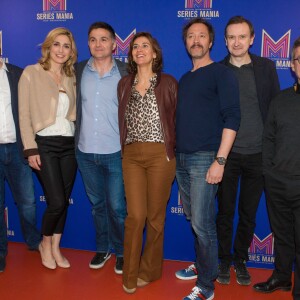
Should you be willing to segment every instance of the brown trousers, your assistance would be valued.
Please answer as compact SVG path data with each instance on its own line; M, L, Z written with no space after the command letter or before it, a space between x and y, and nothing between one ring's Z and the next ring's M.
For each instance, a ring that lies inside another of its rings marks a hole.
M175 175L176 163L175 158L168 162L164 144L156 143L134 143L125 146L123 158L123 172L128 215L125 221L124 254L123 279L123 284L128 288L132 288L136 287L138 277L148 282L153 281L161 277L163 257L163 248L164 230L166 207L170 194L171 188ZM143 231L146 225L146 239L142 254L143 236Z

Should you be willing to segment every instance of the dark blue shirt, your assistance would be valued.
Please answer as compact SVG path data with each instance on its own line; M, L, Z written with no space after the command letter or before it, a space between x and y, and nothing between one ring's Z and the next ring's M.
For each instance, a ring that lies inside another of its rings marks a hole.
M226 128L237 131L239 127L240 121L239 90L238 81L233 71L229 68L218 63L211 64L200 68L193 72L190 71L183 75L179 82L178 99L176 117L176 152L187 153L193 153L199 151L218 151L220 145L223 129Z

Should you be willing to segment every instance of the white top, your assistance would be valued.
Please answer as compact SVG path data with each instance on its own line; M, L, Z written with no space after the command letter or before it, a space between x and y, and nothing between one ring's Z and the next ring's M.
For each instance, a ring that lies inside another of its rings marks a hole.
M66 119L66 117L69 107L69 99L65 91L61 90L60 90L57 110L55 123L45 128L37 133L38 135L43 136L74 136L75 129L74 122L72 122Z
M1 66L0 71L0 126L0 144L12 143L16 142L16 132L15 125L12 112L11 99L11 93L8 79L7 74L8 70L3 60L2 68Z

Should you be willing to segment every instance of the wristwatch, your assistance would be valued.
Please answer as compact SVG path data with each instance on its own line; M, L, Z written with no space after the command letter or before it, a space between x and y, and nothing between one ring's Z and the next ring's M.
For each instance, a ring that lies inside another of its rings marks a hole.
M220 165L225 165L227 161L227 159L223 157L216 157L215 159L218 163Z

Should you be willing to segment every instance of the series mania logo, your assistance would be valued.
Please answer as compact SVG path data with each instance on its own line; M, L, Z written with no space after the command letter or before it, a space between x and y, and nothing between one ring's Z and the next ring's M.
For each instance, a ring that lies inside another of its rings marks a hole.
M6 207L4 211L4 218L7 230L7 236L13 236L15 235L14 231L9 229L9 223L8 212L8 208Z
M269 264L274 263L274 255L273 257L274 251L274 241L272 233L271 233L263 239L259 239L254 233L254 236L248 251L249 260L250 262L261 263Z
M213 10L213 0L185 0L185 10L178 11L177 13L177 17L182 18L192 18L201 17L207 19L215 18L219 18L219 11L217 10Z
M40 202L42 202L46 203L46 197L44 195L40 195ZM69 204L72 205L74 204L74 199L73 198L69 198Z
M127 59L129 48L129 46L132 39L136 33L136 29L134 29L124 40L120 38L120 37L117 33L116 36L116 47L114 53L114 58L124 62L128 62L128 57Z
M176 206L172 206L170 209L170 210L172 214L183 215L184 213L183 209L181 196L179 191L178 190L177 204Z
M0 59L6 63L8 63L8 58L3 57L3 53L2 38L2 32L0 29Z
M67 12L67 0L43 0L43 12L39 13L37 13L37 20L42 21L61 21L72 20L74 19L73 14L72 12Z
M287 31L281 38L276 41L264 30L262 32L262 41L261 56L264 57L268 58L272 60L276 63L276 68L279 69L286 69L290 68L290 59L289 55L290 51L290 42L291 30Z

